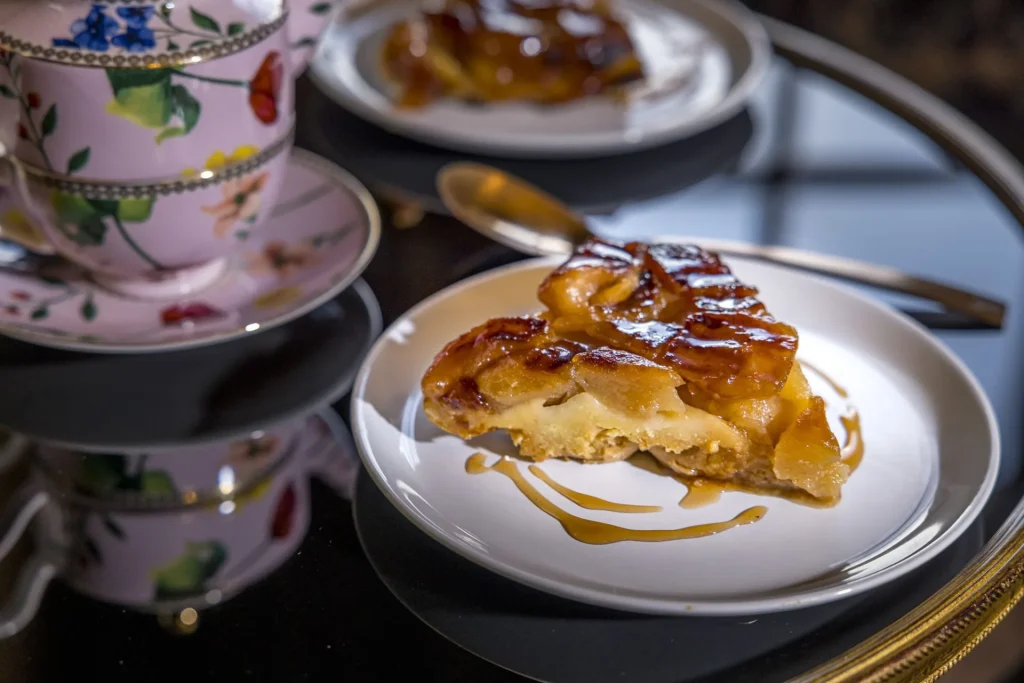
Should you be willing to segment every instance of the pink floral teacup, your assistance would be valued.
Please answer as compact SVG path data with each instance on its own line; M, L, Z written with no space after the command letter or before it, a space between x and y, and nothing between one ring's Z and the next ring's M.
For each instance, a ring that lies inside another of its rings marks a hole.
M221 0L191 0L184 2L53 0L46 2L17 1L0 3L0 108L4 126L14 133L14 154L29 168L91 180L152 181L176 177L218 149L265 148L288 134L293 110L293 76L303 69L313 43L331 14L333 2L321 0L225 2Z
M141 299L189 295L216 280L224 269L224 259L254 229L276 196L294 125L293 74L305 67L310 42L328 18L332 3L313 0L262 2L224 2L217 0L170 2L55 0L43 3L21 0L0 4L0 182L6 179L22 195L34 232L0 219L0 236L39 250L56 252L82 265L112 290ZM290 12L299 18L300 41L289 36Z
M217 151L172 182L140 183L79 182L62 177L25 174L19 166L12 166L19 209L0 216L0 235L38 253L57 253L87 269L97 282L116 292L136 298L171 298L192 294L217 281L227 269L227 257L239 249L272 209L286 172L292 140L290 133L267 148L246 147L226 152Z

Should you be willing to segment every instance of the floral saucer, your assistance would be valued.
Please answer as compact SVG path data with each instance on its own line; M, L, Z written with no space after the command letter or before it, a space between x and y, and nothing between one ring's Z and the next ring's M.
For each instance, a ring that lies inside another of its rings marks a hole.
M267 221L254 234L238 233L242 243L224 277L201 293L177 300L149 301L131 299L109 291L92 282L85 273L69 263L41 274L0 270L0 334L41 345L86 352L124 353L166 351L213 344L276 327L309 311L337 295L362 273L376 251L380 233L380 215L369 193L354 177L331 163L304 150L294 150L278 201ZM0 218L6 226L26 220L6 195L0 198Z

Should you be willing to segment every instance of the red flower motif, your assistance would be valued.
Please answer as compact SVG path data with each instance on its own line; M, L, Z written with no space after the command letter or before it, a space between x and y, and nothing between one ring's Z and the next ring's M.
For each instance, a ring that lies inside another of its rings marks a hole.
M14 305L6 305L3 309L5 313L11 315L16 316L20 314L20 308Z
M297 500L297 496L293 484L290 482L278 501L272 521L271 525L270 534L272 539L282 539L288 536L290 532L294 521Z
M18 137L25 140L29 139L29 134L26 128L23 124L18 124Z
M25 291L19 290L15 290L11 292L11 297L19 301L27 301L31 300L31 295Z
M173 305L161 311L161 321L166 326L179 325L188 321L196 321L213 319L217 319L225 317L224 313L205 304L199 303L181 305Z
M279 52L271 51L265 58L255 75L249 83L249 100L250 106L256 117L265 124L272 124L278 120L278 99L284 76L284 67Z
M28 106L32 109L38 109L41 105L41 99L39 94L35 92L31 92L27 94L27 100Z

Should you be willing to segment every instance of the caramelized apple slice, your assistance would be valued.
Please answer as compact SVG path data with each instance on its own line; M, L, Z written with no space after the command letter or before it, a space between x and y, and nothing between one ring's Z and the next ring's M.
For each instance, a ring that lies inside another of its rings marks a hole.
M838 498L843 484L849 476L849 468L841 462L840 446L827 422L824 401L819 397L811 397L808 406L782 434L775 448L773 467L776 476L780 479L789 481L817 498L830 499Z
M659 412L678 413L683 407L675 388L682 384L682 379L671 369L655 364L637 355L602 347L579 355L573 359L574 377L579 386L607 407L640 418Z

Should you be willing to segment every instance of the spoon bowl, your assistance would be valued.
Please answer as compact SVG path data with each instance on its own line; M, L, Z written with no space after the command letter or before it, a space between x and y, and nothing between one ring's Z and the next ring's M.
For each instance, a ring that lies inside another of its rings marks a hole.
M522 180L490 166L469 162L455 162L445 166L437 173L437 188L445 206L456 218L488 237L515 250L532 255L569 254L575 246L589 239L591 235L583 218L560 201Z

